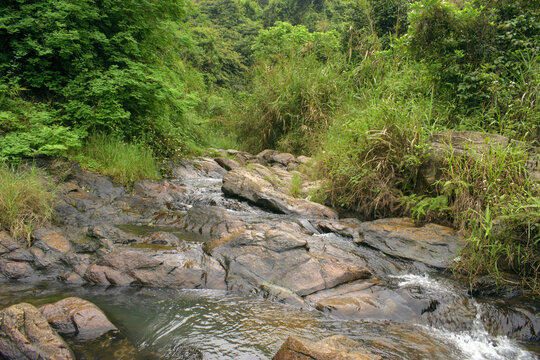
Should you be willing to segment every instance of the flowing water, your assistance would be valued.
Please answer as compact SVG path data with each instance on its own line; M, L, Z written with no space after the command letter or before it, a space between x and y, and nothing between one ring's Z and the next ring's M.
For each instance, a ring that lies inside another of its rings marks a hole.
M435 272L413 273L405 266L383 265L378 269L387 275L382 293L389 310L361 320L342 319L311 309L301 309L255 297L217 290L180 290L130 287L131 288L88 286L71 287L56 283L1 283L0 308L23 301L38 305L48 303L69 296L82 297L97 304L138 350L158 354L165 359L177 359L179 350L185 345L192 345L203 351L205 359L270 359L290 334L314 340L337 334L346 335L358 341L367 349L387 359L445 359L525 360L539 359L540 350L538 344L521 342L508 338L498 322L489 319L504 318L506 310L500 302L476 300L468 295L466 286ZM181 210L186 210L195 204L220 205L249 223L279 221L302 223L302 219L267 212L235 199L225 198L220 191L221 181L213 179L198 179L187 182L191 189ZM158 230L170 231L184 240L199 241L204 239L167 228L129 226L121 227L126 231L143 234ZM538 306L524 300L515 307L525 307L530 321L522 326L530 326L533 334L539 330ZM380 257L380 253L366 249L366 259L372 267ZM95 359L108 359L107 354L103 353ZM331 233L316 236L337 236Z
M522 359L537 359L533 351L527 351L525 347L505 337L490 336L483 327L480 317L480 309L473 328L469 331L455 332L412 323L382 320L376 321L361 321L339 320L313 310L304 310L251 297L216 290L182 290L138 288L67 287L54 283L25 284L17 283L2 284L1 307L23 301L39 305L70 296L78 296L96 303L134 344L138 349L157 353L166 359L174 359L179 345L193 345L202 350L206 359L267 359L273 356L287 336L294 335L314 339L341 333L358 341L368 349L388 359ZM439 284L426 278L417 279L409 278L400 279L404 287L422 282L432 290L439 291Z

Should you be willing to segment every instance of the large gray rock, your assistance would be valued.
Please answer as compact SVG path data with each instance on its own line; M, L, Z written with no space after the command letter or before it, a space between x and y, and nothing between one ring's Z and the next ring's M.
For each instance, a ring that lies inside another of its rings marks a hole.
M225 194L237 196L250 201L258 205L276 212L286 214L292 214L309 217L318 217L334 219L339 216L336 211L323 205L291 196L287 187L290 183L293 175L283 170L267 168L259 164L250 164L250 165L229 171L224 177L222 189Z
M87 281L102 285L114 285L123 286L135 283L154 287L226 289L225 278L225 271L216 259L210 257L202 251L202 243L186 243L183 248L169 250L135 249L118 248L102 256L101 264L93 264L87 267L84 276Z
M405 218L391 218L362 223L361 228L362 234L358 241L377 249L388 255L392 256L421 262L430 266L443 269L449 267L457 256L459 251L464 244L462 238L454 231L450 228L434 224L429 224L419 227L414 224L411 219Z
M192 207L178 225L179 227L188 232L199 234L214 238L224 236L237 231L240 229L245 227L245 224L237 217L228 212L227 210L221 207L201 205L197 205Z
M383 358L365 349L357 342L345 336L337 335L331 337L325 338L317 342L308 341L291 336L284 342L279 350L273 358L273 360L380 360Z
M61 338L52 330L47 321L39 311L34 306L24 303L14 305L0 311L0 357L12 360L62 360L75 359L71 351L63 339Z
M347 258L336 257L331 254L317 251L311 252L309 248L309 237L290 225L282 224L275 226L260 224L252 230L243 230L225 237L211 241L205 244L204 249L218 259L227 270L227 283L230 289L239 289L247 292L267 289L270 297L279 297L280 291L296 303L298 298L354 280L369 278L372 274L360 257L351 255Z
M103 312L94 304L86 300L75 297L69 297L51 304L41 306L39 310L55 330L61 334L72 335L76 335L77 341L88 341L93 340L111 331L118 331L118 329L111 323Z

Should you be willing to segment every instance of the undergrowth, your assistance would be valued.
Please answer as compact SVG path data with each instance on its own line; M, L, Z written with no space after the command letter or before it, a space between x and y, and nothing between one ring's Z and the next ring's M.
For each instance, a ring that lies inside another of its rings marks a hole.
M159 166L150 149L138 144L128 144L114 137L101 134L95 134L89 137L80 153L73 157L84 167L103 174L111 176L113 180L126 186L130 186L135 182L142 179L160 179Z
M0 227L9 231L13 238L26 243L29 247L31 244L31 234L38 227L50 220L53 214L55 197L55 189L53 183L47 180L44 173L34 166L24 167L21 165L17 167L9 166L5 164L0 164Z

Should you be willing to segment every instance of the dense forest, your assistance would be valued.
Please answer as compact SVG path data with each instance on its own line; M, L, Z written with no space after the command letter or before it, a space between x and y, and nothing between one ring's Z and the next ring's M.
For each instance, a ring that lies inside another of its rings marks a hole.
M537 293L540 264L540 191L528 164L537 160L540 143L540 115L538 97L540 85L540 3L529 0L220 0L40 0L2 0L0 8L0 160L2 164L0 214L0 224L16 233L16 217L5 195L18 177L11 172L20 161L46 155L77 160L84 167L111 175L127 185L140 178L166 176L167 161L203 153L207 148L236 148L255 153L268 148L314 157L308 172L323 183L310 199L349 211L364 220L409 215L418 223L436 222L460 229L469 240L454 271L472 280L485 273L498 277L509 271L519 275L523 284ZM439 177L430 184L420 180L419 174L433 158L429 139L436 133L467 130L501 135L513 140L510 146L492 146L481 158L447 151L439 161ZM51 215L44 205L45 213L28 215L27 220Z

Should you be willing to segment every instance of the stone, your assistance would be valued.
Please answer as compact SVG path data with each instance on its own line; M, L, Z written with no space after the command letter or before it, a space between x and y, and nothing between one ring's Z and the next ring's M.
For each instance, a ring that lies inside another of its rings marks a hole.
M184 218L179 222L178 226L187 232L203 235L213 238L219 238L235 232L245 227L245 224L237 217L233 215L224 208L215 206L195 205L189 210Z
M227 270L227 283L230 289L236 289L250 291L261 289L269 289L269 285L286 289L298 296L304 296L347 282L359 279L369 278L373 275L360 258L350 254L349 261L345 261L327 254L312 253L308 246L309 236L300 232L299 228L290 225L282 224L271 226L264 224L258 224L251 230L245 230L205 244L205 250L220 261ZM275 296L275 291L267 291L271 296Z
M321 220L316 223L318 229L324 232L331 232L347 237L351 238L354 242L358 243L362 241L361 234L361 223L359 220L350 218L352 219L326 220Z
M52 360L66 360L75 358L65 341L53 331L45 318L34 306L24 303L14 305L0 311L0 357L7 359Z
M116 244L128 244L133 243L139 241L138 236L132 234L119 229L112 225L106 224L90 227L87 234L89 237L97 239L103 242L103 240L109 240Z
M76 335L77 341L88 341L96 339L105 334L111 331L118 331L118 329L111 323L103 312L94 304L86 300L75 297L69 297L51 304L40 306L39 310L55 330L62 334L71 335Z
M10 236L8 232L4 231L0 231L0 255L19 249L21 246Z
M249 166L241 167L228 172L224 177L222 189L225 194L239 197L275 212L286 214L292 214L315 218L320 217L324 218L337 219L338 215L336 211L323 205L303 199L295 198L289 194L288 189L284 183L280 184L282 177L277 176L282 174L276 170L267 168L259 164L250 164ZM289 176L292 180L292 175L285 171Z
M93 264L88 267L84 276L84 279L97 284L105 285L109 285L126 286L131 284L135 282L134 278L122 272L107 266Z
M221 158L215 158L215 161L222 167L226 170L228 171L232 170L241 166L241 164L237 161L233 159L228 158L224 158L220 157Z
M178 164L173 167L172 172L174 177L182 180L186 180L199 178L203 177L218 178L222 178L227 171L217 163L214 159L208 158L196 158L192 160L185 160Z
M160 245L169 246L176 246L179 244L179 240L173 233L164 232L158 231L160 232L155 232L148 235L142 237L142 242L148 244Z
M51 229L39 229L32 234L35 241L44 250L50 250L58 252L64 254L71 250L71 246L69 241L63 236L56 231Z
M464 244L462 238L453 230L447 227L435 224L427 224L421 227L416 226L410 218L391 218L362 223L361 227L362 235L358 242L364 243L383 252L388 255L400 258L421 262L432 267L444 269L449 267L457 256L459 251Z
M273 358L273 360L380 360L383 358L365 349L357 342L345 336L337 335L329 337L316 342L301 339L291 336L284 342L279 350Z
M142 180L135 183L133 188L134 193L144 198L149 198L159 203L170 203L182 200L183 196L189 188L185 185L166 180Z
M195 346L189 345L180 344L175 346L172 350L172 354L176 359L183 360L204 360L203 352Z
M4 261L0 260L0 272L6 277L10 279L16 279L27 278L33 275L34 271L32 267L27 263L23 262L8 261Z

